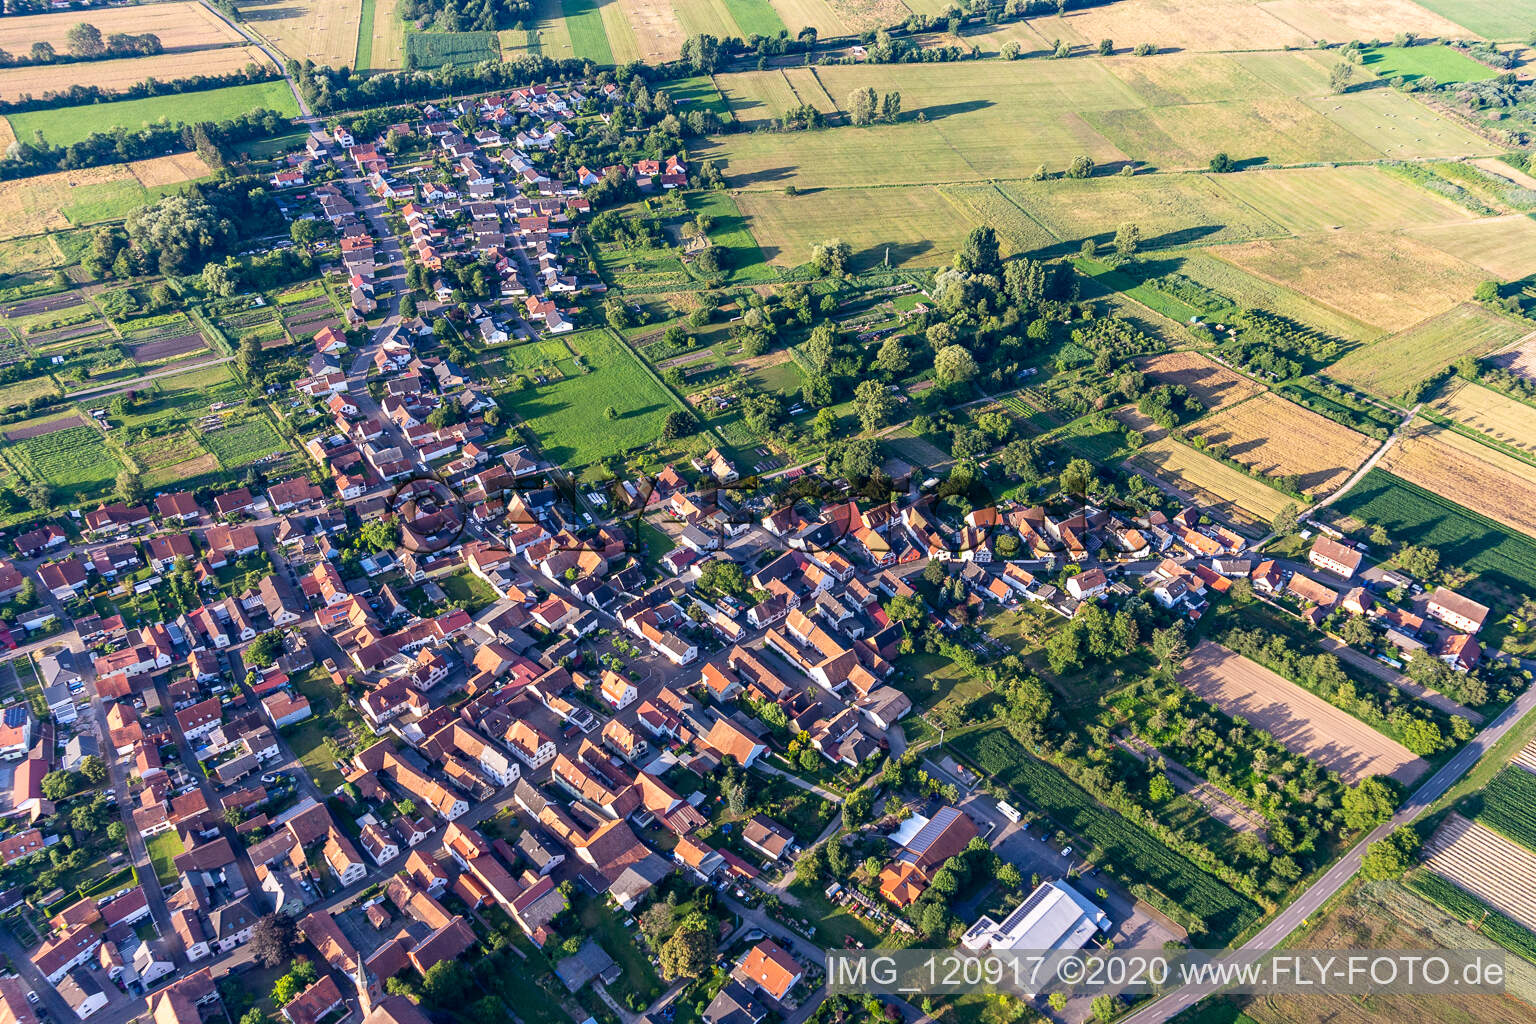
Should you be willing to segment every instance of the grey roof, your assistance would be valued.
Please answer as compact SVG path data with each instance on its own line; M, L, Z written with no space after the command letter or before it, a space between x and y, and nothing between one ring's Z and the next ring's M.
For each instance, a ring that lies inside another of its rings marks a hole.
M560 961L555 966L555 972L567 989L574 994L594 978L602 978L606 983L609 973L620 971L618 966L609 954L589 937L575 954Z

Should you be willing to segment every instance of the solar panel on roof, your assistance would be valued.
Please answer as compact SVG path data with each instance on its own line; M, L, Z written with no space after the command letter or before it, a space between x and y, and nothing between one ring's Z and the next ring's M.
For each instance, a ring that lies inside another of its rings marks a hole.
M22 705L14 705L4 710L4 724L8 727L18 727L26 721L28 713L26 708Z
M1039 887L1014 910L997 930L1004 934L1009 934L1028 914L1054 891L1047 884Z

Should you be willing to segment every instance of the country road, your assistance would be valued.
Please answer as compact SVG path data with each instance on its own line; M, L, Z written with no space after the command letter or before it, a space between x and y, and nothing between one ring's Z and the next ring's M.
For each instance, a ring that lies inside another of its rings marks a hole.
M1510 706L1415 791L1393 817L1370 832L1284 910L1232 955L1232 962L1253 963L1280 946L1284 940L1345 887L1357 872L1367 847L1397 827L1414 822L1502 738L1536 708L1536 686L1523 692ZM1210 993L1188 987L1172 991L1122 1019L1122 1024L1161 1024L1199 1002Z

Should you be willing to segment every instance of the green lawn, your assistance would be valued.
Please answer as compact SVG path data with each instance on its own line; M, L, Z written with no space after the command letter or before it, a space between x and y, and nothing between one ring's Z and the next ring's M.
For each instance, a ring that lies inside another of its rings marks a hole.
M633 928L624 925L622 916L600 900L593 899L580 909L581 928L595 940L623 969L622 977L608 989L622 1003L630 993L646 1005L655 1000L664 990L648 957L636 943Z
M767 0L722 0L745 37L754 35L775 36L787 27L778 13Z
M1364 49L1362 57L1362 66L1383 78L1402 77L1410 82L1428 76L1441 84L1479 81L1497 77L1501 72L1475 61L1446 45L1422 45L1411 47L1382 46Z
M601 10L593 0L561 0L561 6L564 13L575 56L580 59L589 59L599 65L612 66L615 62L611 47L603 24Z
M507 392L499 397L504 412L519 417L534 434L549 459L570 469L657 442L665 416L679 407L669 392L645 370L638 358L603 327L566 336L589 372L574 369L568 377L546 385ZM610 420L604 413L612 406L617 416Z
M84 139L94 132L109 132L116 127L135 129L164 118L173 123L225 120L255 109L268 109L289 117L298 115L297 104L286 82L279 80L202 91L11 114L8 118L18 138L30 139L39 128L48 142L58 146L66 146Z
M723 189L699 192L690 192L688 196L688 209L693 215L706 214L714 219L708 235L712 243L727 250L727 258L723 261L730 281L737 283L754 283L774 280L777 275L768 265L756 240L748 229L745 220L735 202Z
M158 880L163 885L168 885L176 881L178 874L173 865L174 858L185 852L185 848L178 834L174 831L164 832L147 839L146 844L149 856L155 869Z
M1138 282L1131 276L1119 270L1094 260L1078 257L1071 260L1079 272L1091 279L1094 284L1103 288L1105 293L1120 292L1161 314L1181 323L1202 315L1200 311L1176 298L1150 286ZM1084 292L1084 298L1094 298L1091 287Z
M788 890L799 902L799 914L809 918L816 924L816 933L813 938L816 944L828 949L841 949L849 937L869 948L879 945L883 936L845 910L828 901L821 887L794 882Z
M372 68L372 51L373 29L376 12L376 0L362 0L354 68L361 71Z
M282 736L306 770L317 788L324 794L329 794L344 783L344 779L337 765L336 758L326 743L327 732L335 725L327 715L311 718L282 730Z
M497 599L495 592L485 581L467 571L440 578L438 582L451 601L463 601L466 612L474 614L495 603Z

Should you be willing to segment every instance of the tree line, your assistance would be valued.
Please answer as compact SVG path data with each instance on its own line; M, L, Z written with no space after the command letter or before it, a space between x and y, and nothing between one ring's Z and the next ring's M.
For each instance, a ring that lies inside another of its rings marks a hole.
M67 52L59 53L51 43L43 39L33 43L25 56L15 55L0 47L0 66L18 66L54 64L160 54L165 49L158 36L152 33L135 34L113 33L104 37L100 30L92 24L81 22L70 28L66 34Z
M166 81L151 78L120 90L109 90L93 85L75 84L64 90L46 91L39 97L23 92L16 99L0 101L0 112L13 113L58 108L205 91L231 86L276 80L282 77L275 69L250 62L242 70L220 75L197 75Z
M257 109L224 121L174 125L166 119L133 131L120 126L109 132L97 132L64 148L48 143L40 130L32 140L18 140L4 159L0 159L0 180L9 180L68 170L108 165L158 156L170 151L196 151L212 168L222 165L221 147L249 139L277 135L290 124L288 117L269 110Z

